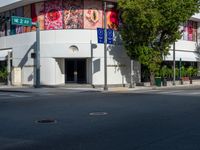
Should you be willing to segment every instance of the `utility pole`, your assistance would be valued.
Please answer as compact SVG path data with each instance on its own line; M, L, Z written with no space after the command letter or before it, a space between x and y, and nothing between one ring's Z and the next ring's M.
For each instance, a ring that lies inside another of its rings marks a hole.
M131 82L129 88L134 88L134 61L131 57Z
M107 23L106 12L107 4L105 0L104 3L104 90L107 91L108 90L107 81Z
M176 75L176 67L175 69L176 65L175 54L175 41L173 44L173 85L175 85Z
M34 66L35 70L34 68L35 72L34 70L35 74L35 88L40 88L40 27L39 22L35 22L37 23L32 23L32 25L36 26L36 42L35 57L35 68Z
M8 71L7 80L7 85L10 86L11 84L11 62L10 64L11 60L11 52L8 52L7 61L7 73Z

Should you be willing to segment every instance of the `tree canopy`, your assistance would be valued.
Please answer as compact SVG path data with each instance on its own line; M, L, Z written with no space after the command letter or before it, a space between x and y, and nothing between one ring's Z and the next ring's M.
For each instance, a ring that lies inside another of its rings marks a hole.
M181 38L182 31L180 31L180 25L187 21L190 17L199 11L199 0L118 0L118 4L119 8L122 13L121 18L122 16L122 25L120 30L124 45L126 49L128 55L133 59L137 60L141 63L145 65L149 68L151 75L155 76L154 75L159 68L160 64L163 60L163 56L166 56L169 52L170 45L176 41L177 39Z

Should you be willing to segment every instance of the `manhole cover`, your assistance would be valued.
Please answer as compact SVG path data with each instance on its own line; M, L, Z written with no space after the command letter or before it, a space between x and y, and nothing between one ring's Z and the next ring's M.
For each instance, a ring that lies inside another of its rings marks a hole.
M35 122L40 123L56 123L57 121L53 119L41 119L43 120L38 120Z
M104 116L109 114L106 112L93 112L88 114L91 116Z

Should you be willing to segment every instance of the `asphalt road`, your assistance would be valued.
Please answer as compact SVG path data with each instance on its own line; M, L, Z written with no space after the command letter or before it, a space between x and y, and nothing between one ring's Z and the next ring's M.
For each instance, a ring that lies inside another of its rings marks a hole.
M200 150L200 89L177 90L152 90L116 93L87 92L87 91L70 92L48 93L40 93L0 92L0 150ZM37 121L56 121L52 123L40 123Z

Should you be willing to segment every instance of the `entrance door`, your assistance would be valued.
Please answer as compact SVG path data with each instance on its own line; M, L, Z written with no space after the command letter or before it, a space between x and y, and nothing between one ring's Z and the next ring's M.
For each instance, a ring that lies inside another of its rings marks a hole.
M86 83L86 59L66 59L65 62L65 82L68 83Z

